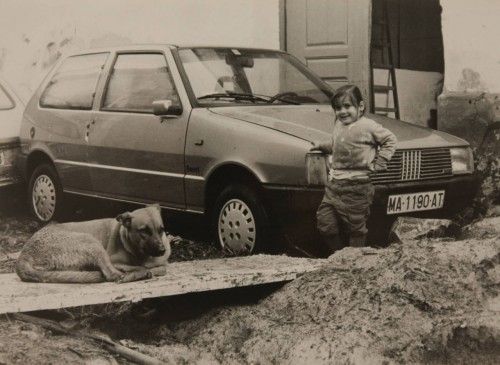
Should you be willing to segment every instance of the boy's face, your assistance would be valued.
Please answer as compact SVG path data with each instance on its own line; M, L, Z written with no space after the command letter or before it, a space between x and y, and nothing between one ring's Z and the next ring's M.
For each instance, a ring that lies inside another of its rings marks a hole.
M345 96L338 104L334 105L334 109L337 119L341 121L344 124L350 124L356 121L363 115L364 107L364 103L365 102L361 101L359 106L355 106L352 102L348 96Z

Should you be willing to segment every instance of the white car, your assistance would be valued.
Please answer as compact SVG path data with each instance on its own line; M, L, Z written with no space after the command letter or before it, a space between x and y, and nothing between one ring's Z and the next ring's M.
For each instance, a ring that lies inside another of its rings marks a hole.
M20 176L15 166L16 159L20 151L19 133L22 116L25 107L25 103L21 99L13 90L4 79L0 78L0 187L13 184L20 181Z

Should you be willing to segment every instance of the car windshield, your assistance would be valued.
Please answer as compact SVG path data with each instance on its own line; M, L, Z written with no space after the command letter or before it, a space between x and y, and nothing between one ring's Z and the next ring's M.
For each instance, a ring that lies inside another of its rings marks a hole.
M181 48L179 52L180 60L198 104L206 106L243 104L248 105L285 104L329 104L331 92L328 86L299 62L288 54L274 51L225 48Z

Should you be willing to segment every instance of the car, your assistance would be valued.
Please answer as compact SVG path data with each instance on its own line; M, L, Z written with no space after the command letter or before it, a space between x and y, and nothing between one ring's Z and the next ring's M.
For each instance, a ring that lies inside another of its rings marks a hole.
M0 188L13 185L21 182L21 176L16 166L17 157L20 151L19 131L25 104L9 85L6 80L0 77Z
M88 50L63 57L42 83L27 105L21 128L21 169L28 182L28 192L31 208L38 221L47 222L62 215L65 193L143 204L158 203L166 209L206 215L217 242L228 251L239 255L274 249L275 242L281 242L303 254L320 254L321 248L314 236L314 213L323 195L323 180L311 178L317 175L317 157L308 155L312 141L329 140L334 116L330 103L332 89L302 63L288 53L276 50L230 47L161 45L140 45ZM398 139L397 150L386 171L375 174L376 195L369 224L371 234L379 234L397 215L450 216L469 204L477 187L471 149L468 142L448 134L378 115L367 115L394 133Z

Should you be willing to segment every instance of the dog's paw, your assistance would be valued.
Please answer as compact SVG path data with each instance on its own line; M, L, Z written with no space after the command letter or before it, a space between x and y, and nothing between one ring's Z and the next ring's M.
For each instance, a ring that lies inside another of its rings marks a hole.
M106 281L112 282L116 282L122 280L123 276L124 278L124 273L118 270L114 270L109 273L105 274L104 274Z
M150 267L151 273L152 271L153 276L162 276L166 275L166 266L159 266L151 268Z
M123 283L141 280L150 279L154 276L150 270L138 270L136 271L132 271L125 274L118 282L119 283Z

